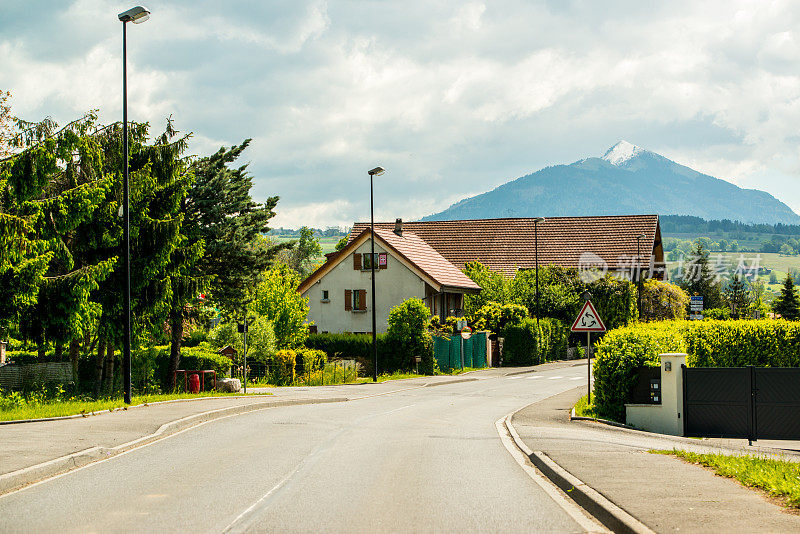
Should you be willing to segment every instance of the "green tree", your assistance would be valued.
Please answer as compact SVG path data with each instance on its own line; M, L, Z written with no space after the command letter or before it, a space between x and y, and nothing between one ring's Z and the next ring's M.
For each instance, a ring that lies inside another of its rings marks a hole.
M510 282L503 274L492 271L487 267L476 261L466 263L463 272L483 289L481 292L473 295L469 294L464 296L464 312L466 316L471 317L481 308L490 302L503 304L509 302L509 296Z
M742 314L746 314L750 303L747 288L745 282L740 278L738 274L735 274L725 289L724 294L725 301L731 307L731 317L735 319Z
M722 306L722 299L720 285L713 274L709 265L708 253L699 240L692 252L684 269L683 275L679 285L683 289L691 296L696 295L703 296L703 303L705 308L717 308Z
M219 306L229 312L241 312L248 295L261 279L261 273L270 266L276 253L288 245L275 245L263 236L269 232L269 221L275 214L274 209L280 199L276 196L270 197L262 204L254 202L251 196L252 178L245 165L233 168L232 165L249 145L251 139L246 139L241 145L221 149L211 156L198 159L190 167L195 180L189 189L183 210L185 214L185 235L193 242L204 241L204 253L198 265L200 272L212 279L212 298Z
M430 311L423 301L417 298L411 298L392 308L389 315L386 342L392 349L394 362L391 368L408 369L413 367L416 358L420 358L420 372L427 374L433 374L435 370L435 364L433 356L433 344L432 337L427 328L430 317Z
M295 270L304 278L308 276L314 269L314 263L318 257L322 255L322 248L318 240L314 235L314 231L307 226L303 226L300 230L298 240L291 251L287 251L287 264Z
M349 241L349 235L345 235L336 243L335 247L335 251L340 251L346 247Z
M781 315L784 319L793 320L800 319L800 300L795 289L793 280L791 276L787 275L783 282L783 286L779 295L772 301L772 308L774 312Z
M301 345L308 336L308 326L306 322L309 309L308 304L308 298L301 296L296 290L301 280L298 273L286 265L277 263L263 273L263 281L257 286L250 307L251 311L267 318L273 324L277 347L281 349L291 348Z
M659 320L684 319L690 303L689 295L677 285L652 279L644 281L642 288L642 315L640 319L644 321Z
M579 310L582 303L580 296L585 289L585 284L581 281L576 269L550 265L539 269L539 305L541 317L551 317L567 322L573 321ZM532 317L536 315L536 295L535 270L518 271L510 286L510 301L525 306Z

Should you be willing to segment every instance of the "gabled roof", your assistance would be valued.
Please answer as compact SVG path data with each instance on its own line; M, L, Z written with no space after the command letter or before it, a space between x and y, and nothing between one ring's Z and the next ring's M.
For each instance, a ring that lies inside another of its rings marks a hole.
M404 231L401 236L396 235L393 231L376 227L375 232L376 242L380 243L398 259L418 275L436 290L440 292L453 289L470 293L477 293L482 289L473 281L424 241L413 233ZM297 291L303 293L334 267L346 258L370 237L370 229L368 225L357 236L353 237L345 248L336 254L330 255L325 263L300 284Z
M588 251L596 254L606 262L611 270L623 267L625 262L635 261L637 254L637 235L644 234L641 243L642 264L648 263L651 254L656 254L655 263L663 262L658 215L624 215L619 216L571 217L551 217L538 224L538 257L540 266L551 264L577 268L581 254ZM533 218L499 218L490 219L414 222L403 222L403 234L410 232L417 235L457 268L462 269L467 262L478 261L493 270L513 278L518 269L534 268L535 264L534 244L535 242ZM369 227L369 223L355 223L350 235L351 240ZM375 223L376 231L394 229L395 222L387 223Z

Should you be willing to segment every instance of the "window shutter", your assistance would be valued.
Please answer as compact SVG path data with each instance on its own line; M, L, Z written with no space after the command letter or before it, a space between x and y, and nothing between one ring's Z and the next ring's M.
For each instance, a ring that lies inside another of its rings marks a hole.
M362 255L358 253L354 253L356 254L353 254L353 266L354 270L361 270L362 262Z
M379 269L387 269L388 263L388 254L380 254L378 255L379 261ZM385 260L382 264L380 260Z
M348 311L352 310L352 290L345 290L345 310Z
M367 309L366 304L366 290L361 289L363 290L358 290L359 292L359 298L360 310L365 310Z

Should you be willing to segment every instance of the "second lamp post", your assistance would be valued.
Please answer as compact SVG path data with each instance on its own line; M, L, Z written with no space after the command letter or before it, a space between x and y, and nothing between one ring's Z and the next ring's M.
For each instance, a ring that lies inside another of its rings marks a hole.
M376 293L375 270L375 252L373 194L373 177L382 175L386 170L379 166L367 172L370 177L370 192L371 244L370 265L371 275L372 303L371 307L372 329L373 367L373 381L377 383L377 355L376 310Z

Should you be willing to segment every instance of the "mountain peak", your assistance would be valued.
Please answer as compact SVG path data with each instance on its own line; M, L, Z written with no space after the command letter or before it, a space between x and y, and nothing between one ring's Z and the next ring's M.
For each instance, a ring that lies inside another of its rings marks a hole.
M639 155L648 151L624 140L621 140L606 151L602 158L612 164L618 166Z

